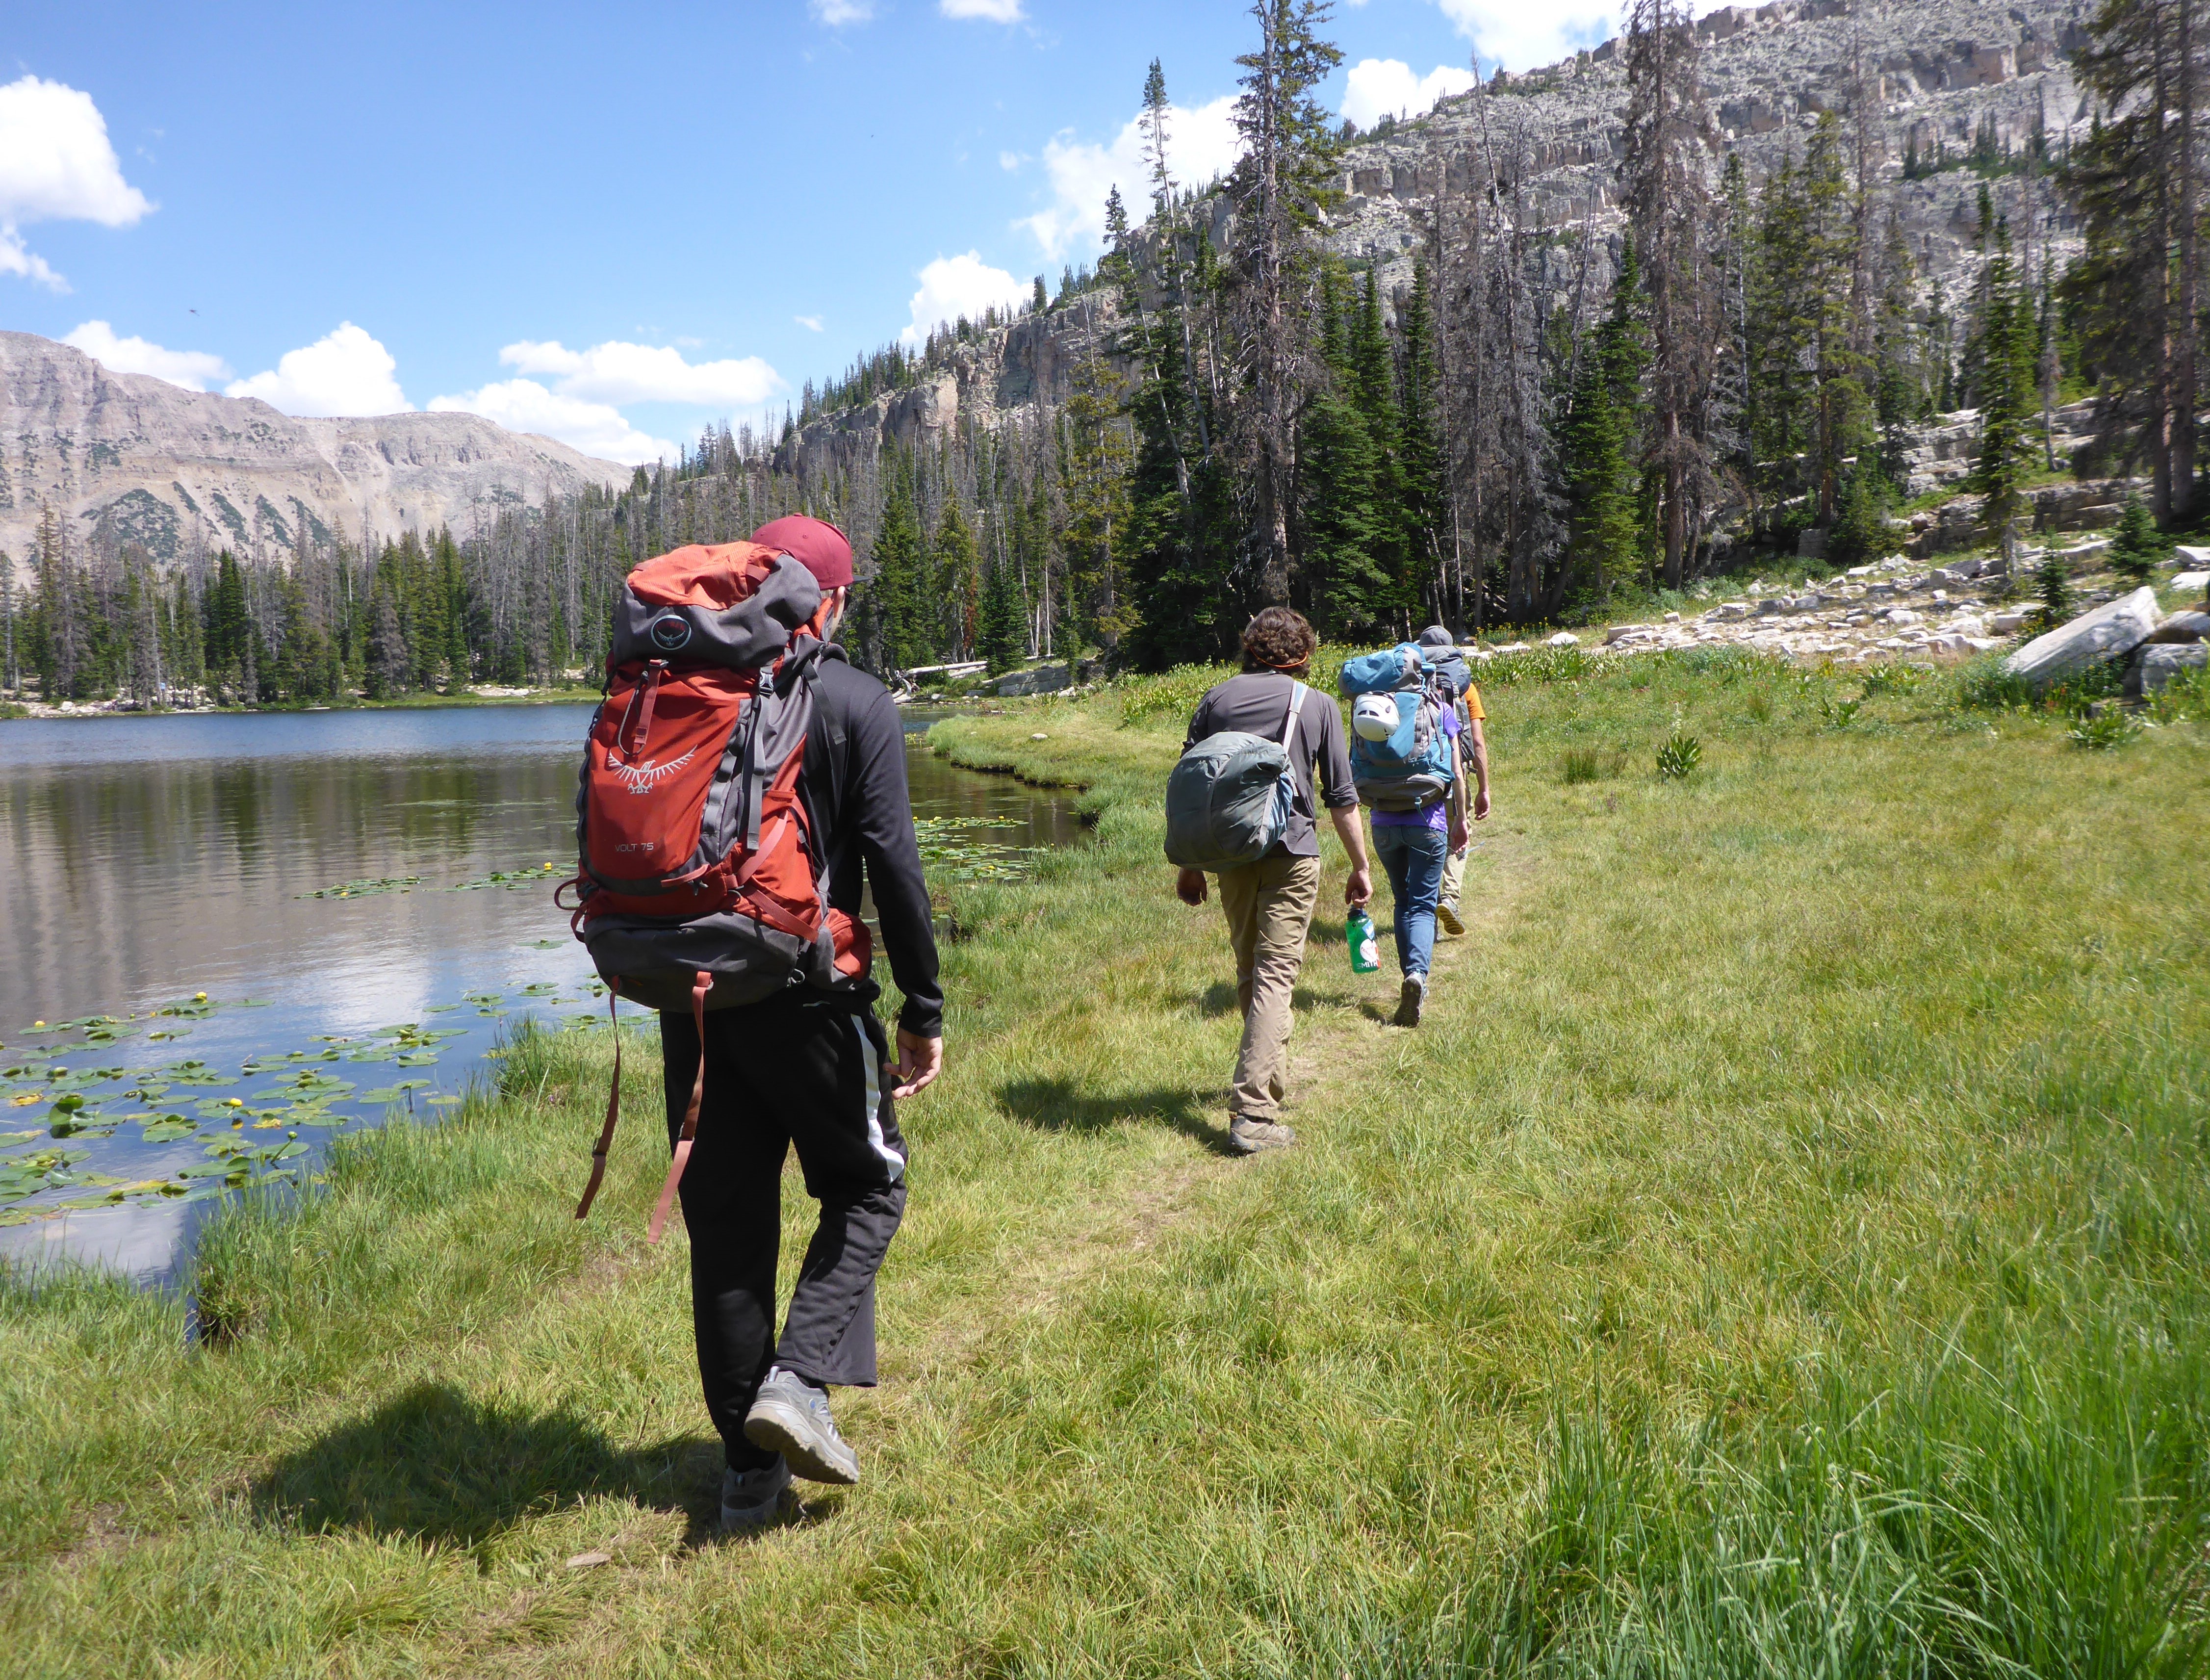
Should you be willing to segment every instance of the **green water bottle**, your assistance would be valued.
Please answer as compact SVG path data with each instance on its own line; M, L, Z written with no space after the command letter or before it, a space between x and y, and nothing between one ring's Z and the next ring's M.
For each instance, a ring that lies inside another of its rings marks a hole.
M1379 955L1374 925L1363 906L1352 909L1346 920L1345 931L1354 972L1362 974L1374 973L1379 969Z

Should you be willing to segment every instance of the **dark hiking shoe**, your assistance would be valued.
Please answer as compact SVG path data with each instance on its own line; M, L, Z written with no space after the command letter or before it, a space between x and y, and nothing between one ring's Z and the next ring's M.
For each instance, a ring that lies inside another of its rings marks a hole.
M1439 922L1447 934L1453 936L1462 935L1465 930L1464 922L1458 914L1455 902L1446 901L1439 903L1436 913Z
M1295 1143L1296 1136L1293 1129L1284 1124L1253 1120L1239 1116L1232 1119L1229 1133L1229 1147L1237 1154L1250 1155L1268 1150L1283 1148Z
M793 1479L788 1463L779 1456L769 1465L741 1472L733 1468L725 1470L721 1495L721 1528L724 1533L743 1532L768 1526L777 1514L782 1496Z
M1424 975L1409 974L1403 978L1398 1006L1392 1023L1402 1027L1416 1027L1420 1022L1427 986L1427 978Z
M840 1436L831 1416L827 1391L777 1367L771 1368L746 1416L743 1433L754 1445L782 1453L790 1473L808 1480L840 1485L855 1485L860 1477L856 1453Z

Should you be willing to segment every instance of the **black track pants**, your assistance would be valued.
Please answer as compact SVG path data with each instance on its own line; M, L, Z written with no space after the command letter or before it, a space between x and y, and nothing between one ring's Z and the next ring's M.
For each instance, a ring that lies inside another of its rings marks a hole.
M767 1459L743 1437L743 1420L770 1364L821 1385L872 1386L875 1383L874 1280L906 1204L905 1154L881 1065L888 1058L881 1024L852 1001L795 993L767 1003L708 1012L703 1097L695 1143L679 1194L691 1243L695 1331L705 1400L734 1468L747 1468ZM779 1342L774 1336L782 1167L794 1144L808 1193L820 1203L819 1220L800 1270ZM661 1014L665 1086L671 1146L687 1108L697 1067L697 1030L689 1014Z

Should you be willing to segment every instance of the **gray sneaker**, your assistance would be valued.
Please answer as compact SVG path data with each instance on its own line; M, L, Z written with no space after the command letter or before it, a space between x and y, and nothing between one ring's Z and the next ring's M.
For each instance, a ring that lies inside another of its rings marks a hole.
M723 1533L736 1533L764 1527L775 1519L783 1494L791 1485L792 1477L788 1465L780 1455L769 1465L744 1472L726 1468L722 1487L720 1522Z
M1402 1027L1416 1027L1420 1021L1427 985L1427 978L1424 975L1409 974L1403 978L1398 1006L1392 1023Z
M1459 915L1455 901L1447 901L1439 903L1436 911L1438 922L1448 934L1454 936L1463 935L1465 931L1464 925Z
M841 1485L855 1485L860 1477L856 1453L841 1437L833 1421L826 1391L778 1367L772 1366L746 1417L745 1436L757 1446L782 1453L790 1473L809 1480Z
M1267 1122L1238 1116L1231 1119L1228 1146L1235 1152L1245 1155L1289 1146L1296 1141L1296 1134L1289 1126L1277 1122Z

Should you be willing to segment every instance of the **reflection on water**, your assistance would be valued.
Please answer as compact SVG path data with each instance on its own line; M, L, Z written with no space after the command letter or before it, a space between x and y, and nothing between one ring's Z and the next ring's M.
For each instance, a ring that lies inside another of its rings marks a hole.
M0 974L0 1254L97 1257L143 1277L166 1275L210 1201L164 1201L43 1217L64 1199L182 1172L226 1144L301 1139L315 1149L342 1126L374 1123L396 1085L419 1115L482 1075L497 1033L529 1012L574 1019L594 1001L589 964L552 901L552 884L572 868L575 767L589 705L0 722L0 902L12 958ZM1067 843L1076 825L1063 801L1009 781L957 771L916 746L909 758L916 815L993 824L973 838L1018 848ZM34 1154L59 1152L70 1184L26 1194ZM234 1083L149 1091L184 1060ZM279 1109L255 1095L317 1070L329 1078ZM110 1038L33 1030L101 1014L124 1018ZM450 1035L377 1055L377 1037L408 1024ZM270 1118L233 1130L212 1106L234 1093ZM263 1003L177 1017L152 1013L202 992L217 1004ZM146 1140L162 1113L183 1114L184 1136ZM380 1063L413 1053L402 1082ZM413 884L338 893L348 883L397 883ZM57 1112L63 1094L82 1095L82 1109ZM301 1102L325 1116L295 1125ZM90 1130L56 1139L53 1122Z

